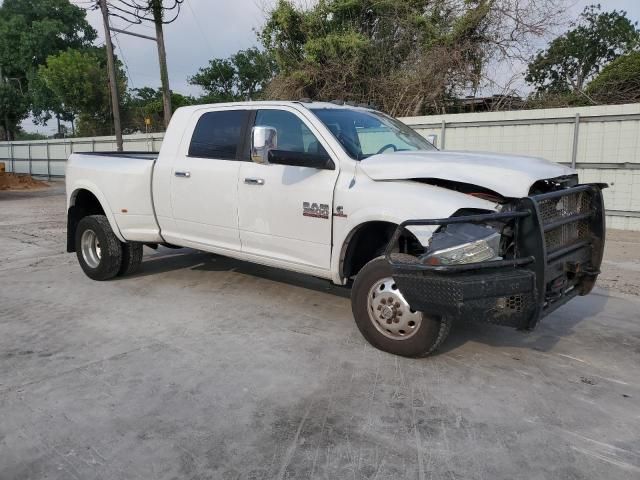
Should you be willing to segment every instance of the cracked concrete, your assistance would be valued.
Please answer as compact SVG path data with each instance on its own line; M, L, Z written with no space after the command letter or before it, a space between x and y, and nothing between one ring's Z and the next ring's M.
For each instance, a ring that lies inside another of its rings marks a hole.
M100 284L85 277L72 254L65 254L64 198L59 183L46 193L0 193L0 479L263 479L341 478L358 479L514 479L637 479L640 475L640 299L613 288L624 283L640 252L623 233L625 254L608 254L604 280L619 275L619 280L559 309L529 335L490 325L457 325L438 356L413 361L373 350L360 336L351 317L347 290L316 279L189 250L147 250L141 274Z

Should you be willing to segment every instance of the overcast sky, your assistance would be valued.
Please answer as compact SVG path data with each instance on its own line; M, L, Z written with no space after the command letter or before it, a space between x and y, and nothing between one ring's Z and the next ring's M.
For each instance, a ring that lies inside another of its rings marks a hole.
M256 36L254 30L263 23L265 0L184 0L178 20L165 26L165 40L171 87L176 92L200 95L201 90L188 84L187 77L195 74L200 67L207 65L210 59L216 57L226 57L240 50L256 45ZM122 34L114 34L114 45L117 55L124 61L129 73L129 81L132 88L147 86L160 87L157 51L154 42ZM112 25L117 28L125 28L139 33L155 36L153 25L147 23L131 26L117 18L113 18ZM98 31L100 44L104 42L101 14L97 11L88 12L88 18L93 27ZM70 0L74 3L81 5L86 2L80 0Z
M165 39L171 88L176 92L198 95L200 90L188 84L187 79L214 57L227 57L237 51L257 44L255 32L264 22L265 12L276 0L185 0L178 20L165 27ZM156 46L154 42L122 34L114 34L114 45L117 55L125 63L129 78L129 87L136 88L145 86L160 87ZM605 10L625 9L632 20L640 20L640 0L571 0L572 5L569 16L574 19L587 4L600 3ZM152 25L129 25L115 18L112 26L154 36ZM99 42L104 43L103 29L99 11L90 11L87 18L99 35ZM45 130L48 134L52 129L54 121L46 128L34 126L29 119L22 124L28 131ZM91 2L85 0L70 0L83 8ZM505 71L503 77L508 79L512 74ZM521 67L515 66L516 73ZM312 0L299 0L306 3Z

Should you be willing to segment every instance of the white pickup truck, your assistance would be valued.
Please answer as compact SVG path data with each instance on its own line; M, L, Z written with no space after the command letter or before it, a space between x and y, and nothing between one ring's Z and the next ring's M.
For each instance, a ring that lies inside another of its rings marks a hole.
M68 252L76 252L82 269L91 279L104 280L133 272L141 263L143 244L187 247L325 278L339 285L352 285L352 309L358 328L373 346L403 356L425 356L437 350L455 321L484 321L531 330L541 318L575 296L589 293L599 272L604 242L604 211L600 184L579 185L574 170L542 159L484 153L441 151L403 123L372 109L335 103L295 101L231 103L180 108L174 113L159 154L117 153L72 154L67 164Z

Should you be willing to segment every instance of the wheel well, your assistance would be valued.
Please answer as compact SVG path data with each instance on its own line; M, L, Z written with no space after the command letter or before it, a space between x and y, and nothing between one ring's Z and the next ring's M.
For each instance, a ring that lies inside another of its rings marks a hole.
M385 249L397 227L395 223L380 221L373 221L359 225L348 236L342 249L341 258L341 278L350 278L356 275L365 264L384 253ZM414 235L405 230L399 239L396 252L418 254L423 253L423 248Z
M84 216L106 214L97 197L91 192L85 189L81 189L74 192L71 198L71 204L68 210L67 233L67 252L75 252L75 233L79 222Z

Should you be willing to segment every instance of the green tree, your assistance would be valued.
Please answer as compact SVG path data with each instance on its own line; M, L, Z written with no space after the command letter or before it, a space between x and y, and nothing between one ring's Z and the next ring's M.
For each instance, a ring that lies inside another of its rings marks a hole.
M33 91L50 93L49 101L62 111L70 114L73 119L79 118L79 133L92 135L110 133L110 99L109 95L105 52L103 48L94 47L90 49L76 50L70 49L56 55L52 55L47 58L46 64L39 67L36 84L42 88ZM126 78L121 63L117 61L119 85L119 91L126 91Z
M38 75L45 85L60 101L64 108L75 116L93 109L98 105L106 105L106 94L104 70L95 55L87 51L68 50L59 54L48 57L47 63L39 68Z
M27 72L35 66L43 64L49 55L71 48L81 48L89 46L97 37L96 31L87 23L85 11L67 0L39 0L35 1L15 0L4 0L0 10L0 64L6 68L8 76L18 76Z
M218 102L255 99L261 92L268 82L274 77L275 63L269 55L255 48L242 50L226 59L212 59L207 67L200 68L196 74L189 78L189 83L201 87L205 92L204 100L211 102Z
M29 74L29 82L31 105L31 113L35 124L42 125L47 125L48 121L55 117L57 124L57 131L61 134L61 121L72 122L74 119L74 114L65 108L63 101L48 87L42 75L38 75L38 71Z
M4 83L0 82L0 124L2 127L2 132L0 135L0 139L5 140L14 140L19 127L20 122L27 117L29 110L29 104L28 97L22 94L20 90L10 83Z
M563 94L582 93L586 84L598 74L604 66L621 55L628 53L638 47L640 40L640 33L637 28L637 24L630 21L624 11L601 12L599 4L586 7L580 17L579 22L569 31L553 40L547 49L538 53L536 57L530 62L525 80L535 87L538 93Z
M621 103L632 103L640 101L640 52L633 52L618 58L603 68L599 75L587 86L586 91L589 96L600 103L608 103L612 104Z
M255 48L250 48L238 52L231 57L231 61L235 68L235 87L238 94L246 100L251 100L263 90L266 85L273 77L276 66L272 58L267 54Z
M133 89L123 107L125 122L125 130L128 132L160 131L164 130L163 117L164 119L164 107L162 90L148 87ZM185 106L195 104L196 100L193 97L184 95L171 91L171 102L173 110ZM145 122L147 118L152 123L148 126Z
M560 0L530 0L526 3L501 0L320 0L308 8L299 8L297 1L279 0L269 14L265 25L258 35L263 47L276 61L278 73L266 89L266 97L287 99L305 97L321 100L341 99L364 103L371 102L393 115L410 115L442 110L457 96L473 93L481 87L489 61L511 55L532 36L543 32L546 24L552 23Z
M220 59L216 58L209 61L209 66L200 68L196 74L188 79L189 83L200 87L205 91L205 96L213 102L233 101L236 97L234 90L235 84L235 68L232 62L228 59Z
M9 84L14 88L13 95L23 97L12 101L3 101L0 113L0 118L10 138L16 130L18 122L27 115L31 100L29 80L33 78L39 65L44 64L48 56L53 55L69 48L86 48L96 39L96 33L86 20L85 11L67 0L5 0L0 7L0 84ZM9 108L19 110L5 110Z

